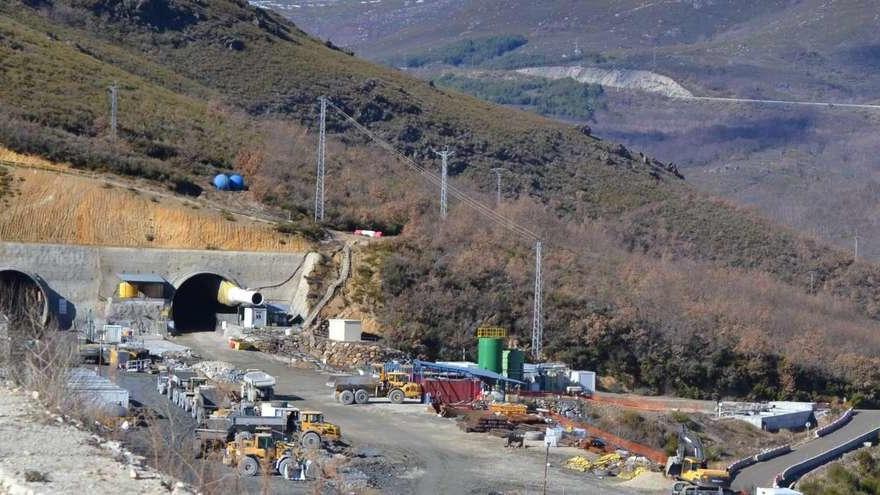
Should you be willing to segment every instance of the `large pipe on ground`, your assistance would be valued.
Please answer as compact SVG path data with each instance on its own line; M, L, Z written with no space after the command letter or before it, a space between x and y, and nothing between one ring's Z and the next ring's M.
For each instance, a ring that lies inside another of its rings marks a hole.
M225 280L221 282L218 290L217 301L222 304L228 306L237 306L241 304L258 305L263 304L263 297L260 292L242 289L231 282Z

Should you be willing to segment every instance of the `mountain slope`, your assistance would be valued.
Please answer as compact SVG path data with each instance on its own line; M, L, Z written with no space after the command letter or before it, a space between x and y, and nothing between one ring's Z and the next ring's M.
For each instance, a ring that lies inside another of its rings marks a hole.
M450 165L452 183L488 201L495 186L490 168L505 167L503 213L538 233L547 244L547 348L551 356L617 376L628 386L706 396L794 397L812 393L877 394L877 325L880 271L739 208L696 192L665 164L587 135L584 129L481 102L364 61L311 38L280 17L237 1L153 0L135 3L110 0L0 4L3 54L20 61L0 74L3 113L11 117L0 138L9 147L68 159L75 165L149 176L190 192L206 185L212 173L234 167L249 174L252 196L281 211L307 217L312 202L315 102L321 94L408 155L431 167L432 150L450 144L457 152ZM532 245L453 201L450 219L441 223L436 213L435 193L391 155L370 143L337 113L331 111L328 175L328 224L335 227L374 226L403 234L379 251L376 275L362 276L376 284L376 313L393 341L423 356L459 356L473 347L473 328L484 321L508 326L527 343L530 324ZM109 142L101 124L107 106L101 95L112 77L126 82L120 100L144 101L138 112L124 113L119 143ZM53 78L52 64L61 64L74 56L69 77ZM798 333L810 334L810 346L789 345ZM78 109L77 126L60 116ZM807 295L812 271L819 294ZM52 91L45 80L70 89Z

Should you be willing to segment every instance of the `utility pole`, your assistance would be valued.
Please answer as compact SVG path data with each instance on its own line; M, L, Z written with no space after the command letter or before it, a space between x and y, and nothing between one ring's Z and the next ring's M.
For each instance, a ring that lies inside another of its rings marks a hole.
M454 155L454 152L449 150L447 146L443 151L439 151L434 150L434 152L442 158L441 180L440 203L440 210L441 218L445 219L447 215L447 194L448 172L448 158Z
M542 274L542 242L537 240L536 246L535 284L534 289L533 314L532 343L532 355L535 360L539 360L542 352L543 329L542 304L543 281Z
M494 168L490 170L495 173L496 177L496 207L499 207L501 203L501 173L506 170L502 168Z
M547 489L549 469L550 464L549 461L549 452L550 444L546 442L545 459L545 466L543 484L543 495L547 495Z
M859 238L858 231L856 231L854 239L854 260L857 260L859 256Z
M315 209L314 218L315 222L322 222L324 219L324 204L325 200L324 195L325 161L325 139L327 99L323 96L319 98L320 104L320 114L319 137L317 153L317 171L315 201Z
M118 100L118 87L116 81L109 87L110 95L110 107L111 112L110 119L110 124L111 138L114 143L117 139L117 122Z
M815 293L815 271L810 271L810 292L811 294Z

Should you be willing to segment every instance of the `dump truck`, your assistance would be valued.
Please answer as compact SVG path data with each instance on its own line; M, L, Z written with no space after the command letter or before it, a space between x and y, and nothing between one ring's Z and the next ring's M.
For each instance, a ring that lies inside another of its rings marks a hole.
M372 398L388 398L392 403L399 404L408 398L421 400L423 392L421 385L412 381L409 374L401 371L386 371L384 364L374 364L372 375L350 375L337 377L335 381L335 396L338 401L346 405L355 404L365 404Z
M214 384L204 384L197 387L193 396L190 411L192 416L198 423L202 423L208 416L221 409L231 407L232 401L229 392Z
M274 437L271 433L262 431L252 434L241 434L227 444L223 459L224 464L237 466L240 473L245 476L254 476L262 471L278 473L288 479L303 478L307 467L305 458L297 446ZM294 475L294 471L300 471L300 476Z
M172 392L172 401L174 404L188 412L192 409L193 405L196 401L196 390L207 383L207 378L198 375L194 372L189 371L185 372L179 372L175 371L171 376L170 380Z
M709 469L702 443L697 436L689 433L686 427L682 424L678 437L678 446L676 455L668 458L665 471L665 475L681 481L687 482L697 487L715 489L724 489L729 487L731 483L731 474L725 469Z
M276 384L276 379L272 376L260 370L252 369L248 369L242 377L241 390L241 397L251 402L256 402L257 400L268 401L272 399L274 395L274 387Z

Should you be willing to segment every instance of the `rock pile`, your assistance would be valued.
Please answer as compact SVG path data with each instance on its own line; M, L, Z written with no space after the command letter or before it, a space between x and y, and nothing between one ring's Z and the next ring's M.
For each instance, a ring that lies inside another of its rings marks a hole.
M289 336L263 333L250 335L248 340L262 351L309 361L316 360L331 367L341 369L350 369L362 367L366 364L406 358L405 354L401 351L384 346L374 342L338 342L306 332Z
M194 364L193 368L203 374L210 379L214 381L228 383L236 383L240 382L244 372L236 368L232 364L222 361L204 361Z

